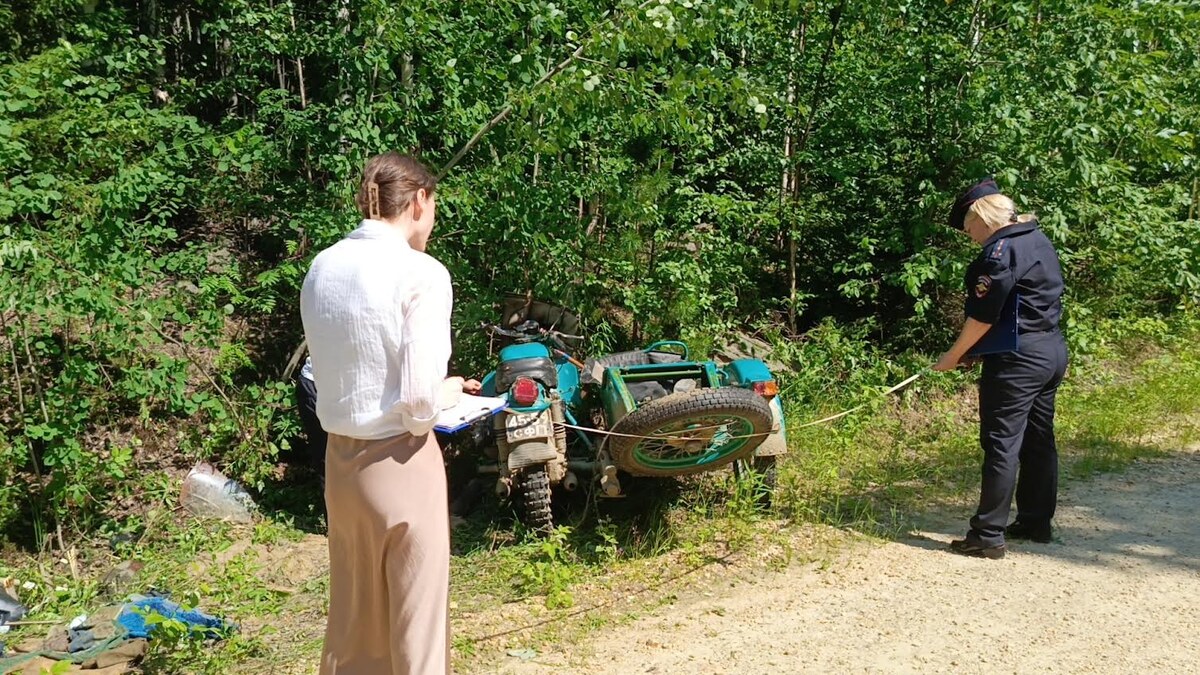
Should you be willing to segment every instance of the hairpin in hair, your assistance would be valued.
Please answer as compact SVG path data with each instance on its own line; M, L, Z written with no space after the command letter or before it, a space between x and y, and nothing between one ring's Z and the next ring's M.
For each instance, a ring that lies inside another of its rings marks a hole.
M368 201L368 217L374 220L381 219L379 199L379 187L376 182L372 181L367 183Z

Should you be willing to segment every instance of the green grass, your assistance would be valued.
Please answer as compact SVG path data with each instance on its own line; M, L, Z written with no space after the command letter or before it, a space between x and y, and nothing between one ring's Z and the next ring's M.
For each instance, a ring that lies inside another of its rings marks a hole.
M922 514L951 508L966 514L977 495L979 464L972 374L931 374L897 397L883 398L876 393L921 364L912 359L898 363L880 362L845 377L841 396L831 396L827 386L799 377L791 383L788 416L794 425L865 402L867 408L833 424L794 430L771 511L756 505L756 486L722 471L683 481L643 482L622 500L578 501L560 520L567 524L545 542L525 536L503 505L487 501L453 537L452 588L455 668L465 672L491 664L509 648L545 649L625 621L688 589L749 570L778 568L801 561L830 565L840 541L833 533L844 529L886 538L905 534ZM312 486L284 485L263 500L269 516L250 528L191 521L175 508L163 476L154 476L146 510L106 529L98 541L78 543L75 557L78 579L61 557L8 555L0 574L36 584L22 596L40 619L73 617L106 601L100 577L118 561L137 559L146 564L135 591L153 587L242 623L243 630L232 639L210 645L185 637L156 640L145 668L148 673L294 672L305 672L319 657L327 587L323 543L305 534L321 529ZM1122 469L1139 460L1168 456L1200 440L1200 348L1194 328L1173 339L1167 330L1148 340L1127 339L1122 348L1104 344L1097 356L1076 358L1059 398L1058 431L1064 476L1073 480ZM309 566L288 572L287 568L302 558ZM5 636L12 644L35 631ZM120 533L122 541L111 548L106 540Z

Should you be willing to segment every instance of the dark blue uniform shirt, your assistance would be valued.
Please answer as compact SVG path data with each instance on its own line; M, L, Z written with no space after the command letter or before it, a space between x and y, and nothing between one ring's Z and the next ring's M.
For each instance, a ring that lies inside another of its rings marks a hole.
M1064 285L1058 256L1051 242L1039 228L1036 220L1007 226L997 231L986 241L980 254L969 266L965 278L966 294L965 315L987 324L997 324L1010 293L1017 292L1020 300L1017 310L1019 334L1027 334L1051 331L1058 327L1061 311L1061 297Z

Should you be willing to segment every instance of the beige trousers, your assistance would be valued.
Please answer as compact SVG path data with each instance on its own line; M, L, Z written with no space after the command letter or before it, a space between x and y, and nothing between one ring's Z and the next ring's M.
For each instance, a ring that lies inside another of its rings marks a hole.
M450 547L446 480L441 453L433 433L417 438L406 434L382 440L364 441L331 434L328 438L325 493L328 515L328 542L330 554L330 603L320 675L442 675L450 672L449 650L448 601Z

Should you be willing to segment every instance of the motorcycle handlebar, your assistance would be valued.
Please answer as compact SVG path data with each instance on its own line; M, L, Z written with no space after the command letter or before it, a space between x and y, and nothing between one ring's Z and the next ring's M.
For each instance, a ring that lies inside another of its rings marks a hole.
M491 324L484 324L484 327L492 333L498 335L515 339L531 339L532 336L526 334L518 331L507 330L497 325Z
M566 348L558 340L563 339L583 339L582 336L566 334L557 331L542 329L536 322L528 321L513 330L506 329L494 324L484 324L485 328L497 335L520 340L531 340L543 336L547 336L558 342L560 347ZM520 330L527 327L528 331Z

